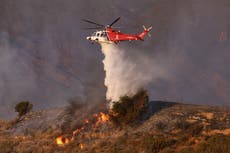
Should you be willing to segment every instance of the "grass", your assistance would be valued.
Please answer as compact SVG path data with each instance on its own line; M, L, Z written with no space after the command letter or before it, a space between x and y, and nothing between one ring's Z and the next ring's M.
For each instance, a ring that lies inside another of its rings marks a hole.
M5 141L0 141L0 153L10 153L14 151L14 147L18 144L18 142L9 140L3 140Z

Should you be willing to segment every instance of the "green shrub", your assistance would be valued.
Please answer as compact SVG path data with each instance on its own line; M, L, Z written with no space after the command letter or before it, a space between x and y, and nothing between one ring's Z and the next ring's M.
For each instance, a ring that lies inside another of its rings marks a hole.
M112 117L111 117L114 122L119 123L125 123L125 124L133 122L141 116L147 109L148 102L148 98L147 91L145 90L140 90L133 96L132 97L126 96L121 97L119 101L114 103L113 107L112 108L112 113L113 111Z
M16 104L15 109L16 112L18 112L18 114L20 117L24 115L30 111L31 109L32 111L33 106L30 102L26 101L21 101L23 102L18 102L20 103Z

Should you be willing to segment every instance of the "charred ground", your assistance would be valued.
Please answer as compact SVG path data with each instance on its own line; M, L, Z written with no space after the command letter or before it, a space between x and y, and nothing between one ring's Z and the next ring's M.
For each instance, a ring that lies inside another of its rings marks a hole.
M204 153L222 153L230 152L230 108L224 107L189 105L171 102L155 101L150 101L146 107L142 107L144 111L129 122L122 122L125 124L115 124L113 120L110 112L106 111L107 109L104 104L91 105L76 103L71 103L69 107L53 109L51 110L31 112L23 116L12 121L0 121L0 153L65 153L88 152L92 153L111 152L121 152L170 153L174 153L178 152L189 153L195 152ZM58 145L56 139L61 136L60 140L62 144ZM147 98L142 94L142 100ZM135 102L139 105L142 103Z

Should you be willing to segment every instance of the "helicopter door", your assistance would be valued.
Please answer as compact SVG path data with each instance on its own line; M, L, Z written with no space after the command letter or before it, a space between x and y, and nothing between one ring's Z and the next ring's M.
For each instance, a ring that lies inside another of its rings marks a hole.
M109 38L106 32L103 32L104 37L109 41Z

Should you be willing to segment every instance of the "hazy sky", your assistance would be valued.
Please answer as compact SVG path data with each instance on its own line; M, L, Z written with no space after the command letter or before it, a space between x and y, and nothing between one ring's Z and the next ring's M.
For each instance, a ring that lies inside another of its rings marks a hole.
M167 72L167 76L153 80L147 87L152 100L158 100L177 101L187 103L221 105L230 105L230 72L229 68L230 62L230 1L226 0L205 0L201 1L195 0L141 0L114 1L110 0L41 0L37 1L33 0L22 0L18 1L8 0L1 0L0 7L0 117L10 117L13 113L13 108L16 103L22 100L27 100L32 101L36 109L43 108L47 108L65 105L69 99L79 99L83 101L89 101L96 102L104 100L106 88L104 86L103 56L100 50L100 46L96 44L92 45L84 38L94 32L81 29L89 25L80 20L84 18L93 20L103 24L108 24L120 15L122 19L115 25L125 27L122 31L132 33L141 32L143 23L147 26L153 25L151 33L152 37L143 42L121 43L120 46L127 50L127 57L134 61L143 57L147 57ZM150 70L153 68L149 65Z

